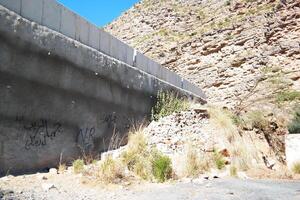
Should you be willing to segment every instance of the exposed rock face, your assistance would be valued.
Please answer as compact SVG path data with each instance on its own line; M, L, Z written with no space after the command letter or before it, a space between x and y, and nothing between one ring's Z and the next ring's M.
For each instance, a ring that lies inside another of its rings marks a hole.
M283 72L299 73L300 59L300 1L288 0L284 2L275 0L170 0L166 1L156 0L143 0L126 12L114 22L108 25L105 29L117 37L126 42L160 63L198 85L205 90L210 102L224 104L228 106L235 106L240 98L247 95L255 86L257 81L264 73L265 69L269 68L273 69L278 68ZM294 75L289 78L291 82L289 86L300 90L299 76Z

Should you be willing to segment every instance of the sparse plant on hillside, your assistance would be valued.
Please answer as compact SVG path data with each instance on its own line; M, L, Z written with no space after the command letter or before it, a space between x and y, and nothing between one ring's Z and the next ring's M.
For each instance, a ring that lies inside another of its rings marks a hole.
M287 102L298 100L300 100L300 93L299 91L291 90L287 90L285 91L280 92L277 94L276 101L279 103L285 102L289 101Z
M299 105L296 109L296 111L295 111L293 120L291 122L288 127L289 133L292 134L300 133L300 107Z
M79 174L77 173L81 173L84 169L84 161L82 159L78 159L73 162L73 167L74 173Z
M156 120L156 121L161 118L169 115L175 112L178 112L186 110L189 108L189 102L186 100L182 98L179 98L175 93L169 92L160 92L162 91L158 92L156 105L152 108L152 120Z

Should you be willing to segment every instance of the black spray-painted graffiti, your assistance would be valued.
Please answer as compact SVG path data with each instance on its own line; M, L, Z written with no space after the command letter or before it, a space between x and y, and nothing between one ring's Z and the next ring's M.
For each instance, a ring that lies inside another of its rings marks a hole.
M114 114L109 114L107 115L103 115L103 117L101 119L100 123L106 123L108 128L114 128L116 123L117 123L117 121L118 117Z
M47 141L50 140L48 139L53 140L57 135L58 134L63 132L62 125L58 122L53 123L49 123L48 120L42 119L29 123L26 124L26 122L24 118L24 116L17 116L16 118L16 122L20 124L20 129L22 129L26 131L25 148L26 150L30 150L31 148L43 146L47 145Z
M94 127L91 127L87 128L83 128L79 129L79 132L77 138L77 143L79 143L81 147L83 147L85 151L90 150L93 148L93 140L95 136L95 129Z

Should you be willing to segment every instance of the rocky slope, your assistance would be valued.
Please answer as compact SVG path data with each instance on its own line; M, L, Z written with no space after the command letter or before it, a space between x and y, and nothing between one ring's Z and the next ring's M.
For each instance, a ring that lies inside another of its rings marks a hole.
M250 131L260 135L263 140L267 141L269 145L276 155L277 159L284 163L284 136L287 132L287 125L295 107L300 100L300 0L142 0L116 20L104 28L117 37L168 68L176 72L204 89L210 104L228 108L236 114L235 119L237 128L240 134L247 135ZM205 121L193 114L195 126L202 126ZM194 129L185 123L182 127L187 130ZM154 132L159 132L159 127L156 127ZM172 135L176 134L176 130L172 130ZM167 134L162 134L156 137L163 137ZM212 137L217 133L210 133ZM179 136L181 141L184 136Z
M300 90L300 73L299 69L300 63L300 1L296 0L143 0L126 12L114 22L108 25L105 29L123 41L134 47L160 63L164 66L178 73L205 90L210 102L228 106L235 106L240 104L240 98L249 97L249 93L253 93L253 89L257 87L257 83L267 72L280 74L288 83L288 87L294 90ZM262 95L254 95L256 99L266 95L264 89L270 87L263 84Z

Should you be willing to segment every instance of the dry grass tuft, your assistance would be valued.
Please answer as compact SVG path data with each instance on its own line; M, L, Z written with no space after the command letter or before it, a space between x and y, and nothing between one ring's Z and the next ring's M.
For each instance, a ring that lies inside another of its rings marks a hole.
M209 170L211 166L211 162L212 158L210 158L208 154L202 154L202 155L195 150L195 148L190 145L189 145L187 149L186 156L185 154L186 159L185 164L185 176L190 177L197 177L199 174L204 173L204 172Z
M233 166L230 166L230 176L235 177L237 177L237 167Z
M83 172L84 168L84 161L82 159L78 159L74 161L73 164L73 169L75 174L77 174Z
M209 115L212 122L214 124L218 127L220 128L220 129L226 137L226 139L230 144L235 138L237 134L238 136L238 131L236 126L233 122L231 113L227 110L221 108L215 107L209 107L208 110Z
M141 129L134 131L129 134L127 150L121 154L121 161L128 169L141 178L145 180L151 180L156 179L160 182L163 182L168 179L171 178L170 174L172 171L171 162L167 156L163 156L157 149L152 149L148 146L146 137Z
M65 171L67 169L65 164L59 164L58 168L58 172L59 174L63 174Z
M232 116L235 116L228 110L223 109L214 107L209 107L210 120L215 126L219 128L220 132L220 139L228 149L230 153L231 162L234 162L237 168L245 171L251 168L253 160L258 161L259 159L258 155L259 151L253 142L248 142L253 140L245 135L240 135L238 129L237 125L235 123L236 119ZM251 126L254 126L263 129L267 124L263 115L261 112L252 112L247 116L247 120L242 119L243 123L251 123ZM217 160L215 155L215 161L217 168L221 168L224 166L221 158Z
M300 174L300 162L297 162L293 164L292 171L296 174Z
M99 169L99 172L97 176L97 177L101 182L106 183L118 183L124 176L124 168L121 163L117 160L115 160L110 157L109 157L102 161L101 162Z

